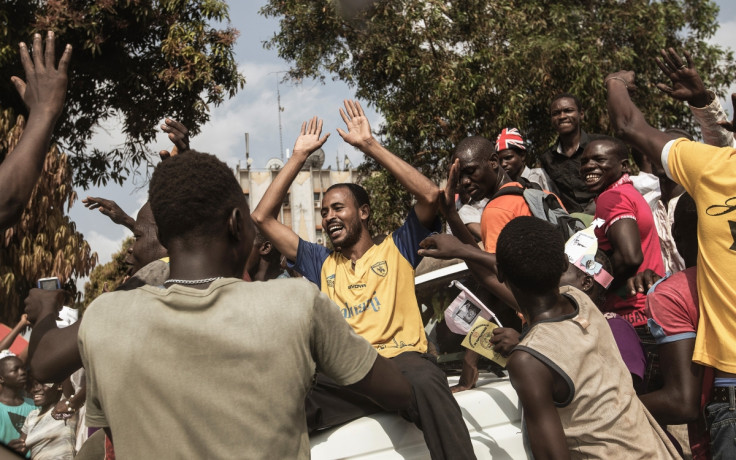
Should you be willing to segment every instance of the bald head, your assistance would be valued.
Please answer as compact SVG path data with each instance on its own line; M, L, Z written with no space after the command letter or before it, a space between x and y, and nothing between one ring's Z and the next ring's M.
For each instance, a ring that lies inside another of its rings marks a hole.
M456 147L453 155L453 159L463 157L486 161L490 160L493 154L496 153L493 143L484 137L480 136L471 136L462 140Z

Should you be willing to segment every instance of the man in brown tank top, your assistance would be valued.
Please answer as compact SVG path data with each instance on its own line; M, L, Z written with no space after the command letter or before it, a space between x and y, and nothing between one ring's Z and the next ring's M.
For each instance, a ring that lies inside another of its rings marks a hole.
M585 294L572 287L558 288L559 281L568 264L561 235L552 225L534 217L518 217L506 225L499 236L496 255L499 279L509 287L530 327L512 353L507 365L511 380L523 407L532 451L535 459L595 458L660 459L678 458L677 452L656 422L636 396L630 374L621 357L605 318Z

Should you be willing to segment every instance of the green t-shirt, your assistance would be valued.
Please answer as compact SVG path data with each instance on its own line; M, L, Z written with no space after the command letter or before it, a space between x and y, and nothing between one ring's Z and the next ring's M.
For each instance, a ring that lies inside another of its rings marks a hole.
M17 406L11 406L0 403L0 441L6 445L12 440L17 439L21 436L21 430L28 415L32 411L37 408L30 399L24 398L24 402Z

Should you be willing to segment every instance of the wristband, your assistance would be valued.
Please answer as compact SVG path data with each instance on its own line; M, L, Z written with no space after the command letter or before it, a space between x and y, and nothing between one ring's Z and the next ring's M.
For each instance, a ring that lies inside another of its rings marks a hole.
M620 81L624 83L626 89L629 89L628 82L622 78L617 76L611 76L613 77L609 77L604 80L604 85L607 85L608 82L612 80L616 80Z

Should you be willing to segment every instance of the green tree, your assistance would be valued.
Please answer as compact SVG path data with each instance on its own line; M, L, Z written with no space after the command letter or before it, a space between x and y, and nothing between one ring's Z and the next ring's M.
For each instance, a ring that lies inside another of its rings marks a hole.
M66 155L54 146L47 154L40 178L18 223L0 234L0 321L10 324L18 320L24 309L23 302L31 288L36 286L38 278L57 276L66 289L76 294L75 277L87 276L96 263L97 255L91 251L82 234L78 233L75 225L65 213L77 198L72 186L72 172ZM14 119L10 110L0 111L0 147L5 148L11 156L24 128L25 120L20 116Z
M660 93L653 84L663 79L652 59L664 47L690 50L706 83L721 96L733 80L729 72L734 63L732 52L705 42L716 31L718 7L710 0L567 0L552 2L537 0L469 0L449 2L442 0L357 1L270 0L260 13L268 17L280 17L280 29L265 46L277 49L280 56L292 64L289 75L293 79L333 77L356 87L357 97L374 105L386 119L380 131L388 142L406 145L401 156L435 179L445 176L448 155L453 145L471 133L494 139L503 127L517 126L532 144L531 162L553 142L555 135L549 123L548 108L553 95L567 91L579 96L586 112L584 127L591 132L610 132L605 103L605 89L602 82L608 72L623 69L635 70L640 83L634 99L654 126L694 128L688 109ZM370 5L350 9L340 5Z
M75 173L75 185L105 184L109 179L119 183L137 166L148 161L152 153L146 146L155 136L157 124L167 115L184 123L194 135L209 118L208 106L218 104L244 86L244 77L238 72L232 48L239 32L229 26L228 7L224 0L6 0L0 6L0 22L4 25L0 35L0 107L13 109L14 114L26 112L10 81L10 75L22 75L17 44L21 41L29 42L32 33L54 30L58 36L57 43L70 43L74 46L67 103L55 132L57 142L69 155L69 161ZM111 146L109 150L89 149L93 129L110 117L121 118L126 140L123 145ZM0 150L0 162L5 157L7 150Z
M135 241L133 237L129 237L122 241L121 249L112 255L112 260L106 264L98 265L90 272L89 281L85 283L84 290L84 298L80 307L85 308L97 297L104 292L114 290L122 283L126 276L129 267L125 263L125 259L128 251Z

